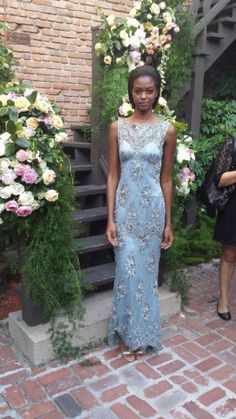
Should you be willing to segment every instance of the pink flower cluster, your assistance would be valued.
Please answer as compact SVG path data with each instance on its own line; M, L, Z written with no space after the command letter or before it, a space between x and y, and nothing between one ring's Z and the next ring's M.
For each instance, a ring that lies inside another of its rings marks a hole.
M38 175L36 171L34 169L27 165L20 164L16 166L14 170L17 176L21 177L21 180L27 184L34 184L36 181L38 177Z
M25 217L31 214L33 210L31 206L25 206L27 205L22 206L18 206L20 205L14 200L9 200L11 201L6 202L4 206L6 210L6 211L15 213L17 215L21 217Z
M180 171L178 175L178 179L180 183L181 184L186 183L190 183L190 184L195 181L196 177L195 173L188 167L186 166L184 166Z

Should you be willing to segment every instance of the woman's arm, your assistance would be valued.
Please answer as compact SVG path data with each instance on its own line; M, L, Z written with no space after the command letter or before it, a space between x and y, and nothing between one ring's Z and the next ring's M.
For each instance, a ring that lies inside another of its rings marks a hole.
M236 183L236 170L232 171L227 171L222 175L218 184L218 187L226 187L232 185Z
M120 166L118 146L118 124L119 123L115 122L110 125L108 137L108 154L109 170L107 180L107 199L108 217L108 221L106 231L106 235L108 240L113 246L117 245L114 218L115 203L115 199L116 191L120 176Z
M162 167L161 172L160 181L165 203L165 223L164 238L163 242L161 246L164 250L170 247L173 241L173 234L171 226L171 214L172 192L172 179L173 157L175 152L176 144L176 128L171 125L168 129L166 134L163 152Z

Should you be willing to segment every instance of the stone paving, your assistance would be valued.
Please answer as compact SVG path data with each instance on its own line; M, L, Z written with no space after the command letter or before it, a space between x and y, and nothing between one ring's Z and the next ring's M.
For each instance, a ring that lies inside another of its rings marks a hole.
M7 332L5 323L0 327L0 418L30 418L60 419L71 417L105 419L121 418L126 419L148 418L165 419L185 419L236 418L236 274L231 289L231 309L233 321L225 322L216 316L216 301L218 290L218 262L211 264L200 265L189 270L188 277L192 285L190 292L191 302L180 315L172 317L162 325L163 347L158 356L149 355L143 360L130 363L120 358L117 348L102 347L87 355L84 362L74 360L65 364L55 361L43 367L31 368L15 348Z

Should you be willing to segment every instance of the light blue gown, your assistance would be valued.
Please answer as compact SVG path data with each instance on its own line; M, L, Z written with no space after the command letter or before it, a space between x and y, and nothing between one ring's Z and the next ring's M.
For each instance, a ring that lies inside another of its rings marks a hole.
M165 135L170 124L162 119L156 123L132 123L125 119L118 121L118 136L119 154L121 166L121 175L116 193L115 214L115 220L118 246L114 248L116 264L116 272L114 284L112 306L112 313L109 325L108 341L110 345L118 344L120 336L132 352L138 349L157 352L161 347L159 304L157 283L160 254L160 246L162 239L165 217L165 206L160 181L160 172L162 163L163 147Z

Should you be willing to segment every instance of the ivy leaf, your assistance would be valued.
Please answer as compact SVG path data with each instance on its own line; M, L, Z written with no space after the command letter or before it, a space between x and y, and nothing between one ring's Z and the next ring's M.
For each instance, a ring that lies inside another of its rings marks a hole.
M18 118L18 113L17 109L13 106L12 105L9 109L9 116L10 120L14 121L16 122Z
M27 95L27 98L32 105L35 101L37 96L37 91L33 91L28 97Z
M7 114L8 110L8 107L2 107L0 110L0 115L1 117Z
M14 106L14 101L13 101L10 99L7 100L7 105L10 106Z
M23 138L18 137L15 142L18 145L23 148L28 148L30 146L30 142L27 140Z
M53 161L52 156L50 155L45 155L44 157L45 161L52 163Z
M5 148L5 154L7 157L13 155L15 152L15 144L13 143L6 143Z
M15 122L11 120L9 120L6 125L7 130L10 134L14 135L17 129Z

